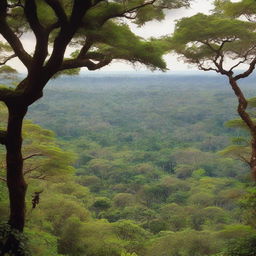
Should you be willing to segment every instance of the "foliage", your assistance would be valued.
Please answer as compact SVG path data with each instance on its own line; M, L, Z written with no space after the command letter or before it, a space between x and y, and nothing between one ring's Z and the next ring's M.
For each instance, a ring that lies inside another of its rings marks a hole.
M2 250L6 240L11 238L13 239L13 243L18 242L19 245L17 249L12 248L10 252L11 253L14 255L20 254L19 253L25 256L30 256L31 254L29 249L28 246L27 236L17 230L13 229L12 229L10 225L6 223L2 223L0 226L0 253L2 253Z

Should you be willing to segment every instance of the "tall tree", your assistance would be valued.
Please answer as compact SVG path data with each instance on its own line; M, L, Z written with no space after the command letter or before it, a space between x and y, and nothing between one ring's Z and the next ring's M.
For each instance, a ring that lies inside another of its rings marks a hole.
M188 6L189 0L107 0L0 0L0 34L7 42L0 45L0 49L11 53L5 56L1 63L5 65L8 60L14 57L18 58L27 69L27 76L14 88L0 88L0 100L7 106L9 115L7 128L0 132L0 143L6 146L7 180L10 203L10 216L9 223L11 228L23 232L25 216L25 197L27 186L24 176L23 167L23 157L21 152L22 144L22 137L21 133L23 120L29 106L43 96L43 90L48 81L54 76L60 72L70 73L71 70L84 67L90 70L96 70L109 64L112 60L119 59L134 63L138 62L144 64L152 69L158 68L164 70L165 64L162 58L164 50L161 44L155 40L147 41L133 34L128 27L122 20L127 19L139 25L154 19L160 20L164 18L163 9L176 8ZM32 53L27 52L23 45L22 38L28 32L33 32L35 47ZM11 248L18 256L17 247L14 237L10 237L2 251L2 255ZM76 50L67 59L65 55L68 46L75 46Z
M237 19L224 15L223 12L221 1L217 1L217 13L210 15L198 14L188 18L184 18L177 22L175 31L171 40L171 46L188 64L196 65L200 70L207 71L214 71L222 75L227 77L229 83L238 101L237 112L248 128L251 135L251 153L249 163L254 181L256 181L256 122L252 115L248 110L248 101L245 96L243 91L240 87L238 81L251 75L255 69L256 61L256 35L255 31L256 25L254 22ZM224 2L227 9L227 1ZM256 8L256 2L252 3ZM239 68L243 70L240 72Z

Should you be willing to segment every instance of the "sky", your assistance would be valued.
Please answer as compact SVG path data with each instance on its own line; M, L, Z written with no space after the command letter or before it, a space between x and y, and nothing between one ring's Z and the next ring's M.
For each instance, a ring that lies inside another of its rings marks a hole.
M212 0L193 0L190 9L183 8L174 10L167 11L166 19L160 22L155 21L149 22L144 26L139 28L135 25L131 23L131 28L134 33L144 38L157 37L165 35L170 35L174 30L175 20L185 17L191 16L199 12L205 13L209 13L211 9L213 9ZM146 71L146 68L140 65L133 66L129 64L122 62L118 61L114 61L109 65L101 69L100 71L107 72L116 72L125 71L123 72L132 71ZM197 67L190 67L177 58L174 54L169 54L164 57L167 63L168 70L172 71L195 70ZM23 40L24 45L26 50L30 52L34 47L33 41L34 41L32 36L26 36ZM24 67L21 63L16 60L12 60L7 64L12 64L18 71L22 73L26 71Z
M165 35L170 35L174 30L175 25L175 21L183 17L188 17L200 12L208 14L213 7L213 0L193 0L192 4L190 8L182 8L174 10L168 11L165 20L159 22L155 21L149 22L143 27L139 28L134 25L130 26L133 32L138 35L145 38L155 37L159 37ZM196 70L196 67L192 67L187 64L183 63L175 54L169 54L164 57L167 64L168 70L173 71ZM130 65L120 62L115 62L101 70L108 71L113 71L111 70L119 71L123 71L128 70L126 71L139 70L147 70L141 66L133 67Z

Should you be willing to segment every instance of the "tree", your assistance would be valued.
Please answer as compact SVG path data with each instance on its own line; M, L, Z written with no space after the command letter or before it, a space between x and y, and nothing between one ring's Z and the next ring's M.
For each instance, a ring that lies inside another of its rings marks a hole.
M164 47L159 41L154 40L146 41L133 34L127 25L119 19L126 18L139 25L153 19L161 20L164 16L163 9L168 8L177 8L188 5L189 0L176 0L172 1L162 0L135 0L125 1L117 0L113 1L93 0L75 0L71 1L65 0L1 0L0 5L0 33L6 41L6 46L1 45L1 52L7 51L12 53L2 60L3 65L10 59L16 57L23 63L27 70L27 76L13 88L0 88L0 99L7 106L9 115L7 128L0 132L0 143L5 145L7 153L6 157L7 167L7 184L9 192L10 206L10 214L9 223L12 228L22 232L24 227L25 215L25 197L27 186L23 173L22 138L21 132L23 120L29 106L43 96L43 90L48 81L61 72L70 74L77 73L77 68L85 67L89 70L95 70L105 66L115 59L119 59L134 63L138 62L144 64L152 69L158 68L164 70L165 64L162 58ZM35 36L35 48L32 53L28 53L23 46L21 36L30 30ZM17 243L12 235L6 244L1 253L12 250L17 255L23 255L17 251ZM71 44L77 48L68 58L64 57L66 50Z
M252 173L252 177L256 182L256 123L252 116L248 110L248 101L240 87L238 81L251 75L255 68L256 62L256 42L255 23L250 21L245 21L227 16L223 14L222 8L227 8L226 3L230 1L217 1L216 13L211 15L198 14L192 17L184 18L177 22L175 31L171 40L171 47L187 62L197 66L200 70L207 71L214 71L224 76L226 76L233 91L238 100L237 111L239 115L250 131L251 137L251 153L249 163ZM237 68L243 68L245 65L245 70L240 72ZM255 6L255 2L252 4Z

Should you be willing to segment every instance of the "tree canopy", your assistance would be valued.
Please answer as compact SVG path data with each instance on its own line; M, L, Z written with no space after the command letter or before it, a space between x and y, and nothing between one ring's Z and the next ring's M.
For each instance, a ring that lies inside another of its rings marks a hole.
M175 32L170 40L171 48L175 50L186 62L196 65L200 70L209 71L214 71L227 77L230 85L238 101L237 111L243 121L249 130L251 135L251 156L249 162L252 172L253 179L256 180L256 124L252 114L248 110L248 101L245 96L238 83L238 80L245 78L252 74L255 68L256 62L256 41L255 22L252 22L250 18L253 14L253 7L249 16L248 11L248 5L256 6L250 1L241 1L237 3L232 3L229 1L215 1L216 6L215 13L210 15L198 14L188 18L184 18L177 22ZM247 21L240 19L241 15L246 15ZM243 7L237 14L238 6Z
M131 0L127 1L119 0L87 0L1 0L0 5L0 33L4 40L0 45L0 64L4 65L13 58L18 58L27 69L26 77L14 86L0 88L0 100L8 107L8 120L7 127L0 131L0 143L6 146L6 164L7 168L6 177L10 201L10 216L9 223L12 229L23 231L25 219L25 198L27 187L26 181L24 177L22 147L22 125L29 106L43 96L43 90L49 80L53 78L61 72L68 74L78 73L79 69L84 67L90 70L100 69L116 59L127 61L131 63L141 63L152 69L158 69L165 70L166 67L162 57L166 50L158 40L144 40L132 32L123 20L128 20L140 26L151 20L160 20L164 18L164 9L171 9L189 5L189 0ZM24 255L18 251L19 243L14 235L10 235L2 249L1 254L11 252L17 255ZM23 37L33 34L34 49L30 52L24 48ZM4 66L2 72L15 72L11 67ZM74 48L73 54L67 55L67 49ZM53 154L58 153L53 149Z

